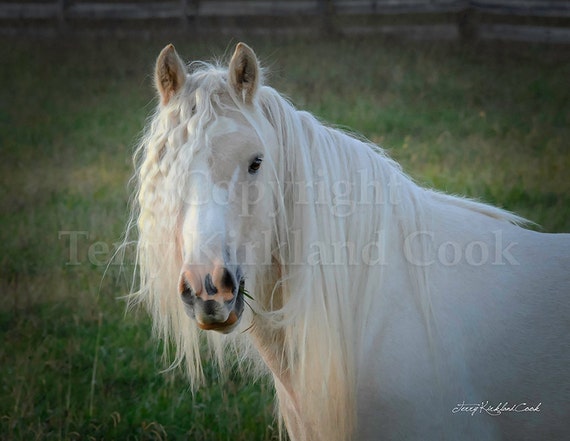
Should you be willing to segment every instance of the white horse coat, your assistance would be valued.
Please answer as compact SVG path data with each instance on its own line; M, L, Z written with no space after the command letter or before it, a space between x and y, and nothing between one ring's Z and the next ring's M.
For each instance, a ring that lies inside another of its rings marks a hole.
M158 336L175 341L175 364L184 364L194 387L203 381L200 339L206 338L213 358L223 371L236 357L258 375L271 374L275 383L279 415L293 441L489 439L562 439L570 437L569 343L570 305L570 235L539 234L519 227L525 221L503 210L461 198L448 196L417 186L376 146L321 124L311 115L297 110L274 90L262 84L261 73L253 51L240 42L227 69L202 64L189 74L171 45L166 47L157 60L156 80L161 102L137 153L137 204L130 227L138 228L139 299L150 309Z
M429 281L433 330L431 343L426 334L422 308L418 308L413 288L401 272L392 274L394 287L389 300L375 302L372 314L377 318L369 325L359 379L358 419L360 430L356 439L510 439L514 440L565 439L570 428L566 420L570 398L568 362L568 342L570 279L569 235L538 234L461 208L445 207L433 221L433 246L450 252L442 260L447 263L456 261L454 254L458 249L464 253L461 261L454 265L444 266L435 258ZM487 260L480 254L475 260L479 265L467 264L465 253L474 242L488 245ZM399 255L400 265L407 261Z

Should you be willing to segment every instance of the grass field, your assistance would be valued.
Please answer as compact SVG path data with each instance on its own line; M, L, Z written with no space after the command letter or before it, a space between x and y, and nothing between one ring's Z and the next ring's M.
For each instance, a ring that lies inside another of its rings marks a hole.
M2 297L0 309L0 440L156 440L269 440L277 437L277 426L273 423L271 387L234 375L222 384L214 372L208 372L209 385L193 396L180 374L160 372L165 366L143 311L126 314L122 296L128 292L129 260L124 271L117 261L109 262L126 220L131 155L138 136L155 104L151 76L154 59L167 40L146 41L86 40L0 41L0 153L0 243L1 251L0 282ZM536 222L547 232L570 231L570 87L570 51L568 47L488 44L465 47L457 43L413 43L371 38L346 40L294 40L248 39L269 71L268 81L302 107L329 122L358 131L385 147L418 182L451 192L469 195L511 209ZM234 40L175 41L180 54L188 60L230 55Z

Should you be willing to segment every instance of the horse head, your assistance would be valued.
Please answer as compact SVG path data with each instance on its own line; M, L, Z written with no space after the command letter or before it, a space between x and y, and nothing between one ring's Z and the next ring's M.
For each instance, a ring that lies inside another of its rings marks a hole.
M253 275L250 269L261 263L263 247L259 246L261 232L268 231L273 202L267 182L271 167L264 167L271 160L267 145L272 143L270 131L263 129L264 120L256 103L256 93L260 85L260 68L254 52L245 44L239 43L227 69L213 68L190 75L172 45L165 47L156 61L155 79L161 103L159 112L164 113L163 119L177 119L174 129L163 135L167 140L165 148L179 153L170 155L177 164L170 167L180 171L178 181L172 179L181 207L178 214L177 237L181 261L178 292L188 315L193 318L201 329L229 333L239 324L244 308L244 297L246 278Z

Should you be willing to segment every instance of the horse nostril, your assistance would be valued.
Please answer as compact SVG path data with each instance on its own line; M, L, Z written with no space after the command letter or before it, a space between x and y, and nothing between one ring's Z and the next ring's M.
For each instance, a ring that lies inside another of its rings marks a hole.
M236 286L234 279L234 278L230 272L227 268L223 268L223 273L221 279L222 286L223 286L227 289L233 292L235 290Z
M183 275L181 278L179 289L180 294L182 298L188 300L193 298L195 294L195 293L186 277Z
M208 295L212 296L218 293L218 290L214 284L211 274L207 274L205 278L204 286Z

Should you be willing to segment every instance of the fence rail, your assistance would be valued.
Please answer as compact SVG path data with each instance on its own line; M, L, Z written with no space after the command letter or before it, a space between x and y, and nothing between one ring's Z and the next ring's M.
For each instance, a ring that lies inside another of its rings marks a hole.
M179 20L183 29L188 30L188 23L193 20L197 24L200 20L249 17L281 19L286 25L286 19L292 17L315 17L330 26L332 17L336 19L357 16L368 16L372 17L441 14L457 14L459 30L456 35L476 35L483 38L500 38L502 28L507 39L524 40L526 34L529 40L541 40L570 43L570 0L329 0L216 0L124 1L79 1L67 0L10 2L0 1L0 33L7 29L16 29L16 33L40 23L64 32L69 29L68 23L78 21L103 24L97 31L105 32L105 22L124 21L128 22ZM517 26L510 23L482 23L471 18L482 16L557 19L557 24L548 26L523 23ZM400 26L404 32L414 27L414 23L405 23ZM379 33L399 26L384 24ZM467 16L470 31L466 34L462 28L466 23ZM357 33L359 27L348 25L349 29ZM432 28L441 27L441 24L432 24ZM373 32L370 26L365 27L367 32Z

